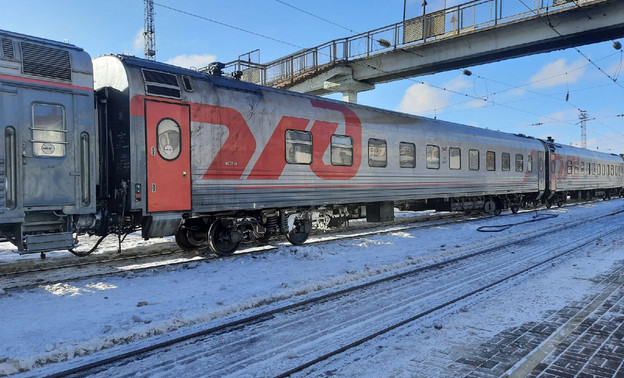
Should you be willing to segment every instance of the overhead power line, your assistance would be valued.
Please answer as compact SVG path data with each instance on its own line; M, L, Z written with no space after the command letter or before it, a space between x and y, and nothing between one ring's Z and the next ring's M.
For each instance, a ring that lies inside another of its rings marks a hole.
M299 49L303 49L304 47L272 37L259 33L235 26L222 22L215 20L190 12L179 9L160 3L153 3L158 6L175 12L206 21L249 34L253 35L286 45Z
M334 25L351 32L357 34L358 32L351 29L340 24L334 22L322 17L292 5L284 1L280 0L274 0L277 2L289 7L306 14L326 22L330 24Z

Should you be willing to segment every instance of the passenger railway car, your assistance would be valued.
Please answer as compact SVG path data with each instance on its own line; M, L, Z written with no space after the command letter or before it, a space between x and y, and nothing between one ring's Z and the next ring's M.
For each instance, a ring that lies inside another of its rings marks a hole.
M4 143L0 142L0 233L17 246L20 251L39 251L72 247L74 231L94 228L96 209L96 147L97 134L94 119L94 99L91 58L86 52L74 46L8 32L0 31L0 123Z
M118 235L120 243L124 235L140 229L144 238L174 235L178 244L186 250L207 247L221 255L233 253L240 243L284 235L294 244L304 243L312 227L323 228L342 225L351 218L364 217L374 222L392 219L394 206L411 209L478 210L496 214L507 207L515 212L527 203L562 203L570 195L608 197L619 193L623 184L621 157L582 150L532 138L408 115L250 84L221 76L218 68L208 74L123 55L102 56L91 61L87 53L74 46L1 31L2 49L0 69L0 120L5 136L0 153L4 167L4 206L0 206L0 233L25 253L74 248L74 234Z
M549 161L549 193L548 204L555 203L560 205L566 201L567 197L578 199L588 199L594 197L610 198L619 195L623 186L624 174L624 164L620 155L607 154L571 146L567 146L556 143L551 139L544 141Z
M545 189L543 143L535 139L326 100L276 89L261 87L217 76L210 76L127 56L106 56L94 59L95 86L100 99L106 98L108 119L105 128L115 142L108 164L119 168L109 183L113 192L123 192L125 188L133 188L136 196L118 197L127 204L126 214L137 214L145 237L170 235L177 232L179 244L190 249L207 243L218 253L229 253L240 241L250 237L263 238L286 230L292 242L305 241L314 216L317 221L348 217L364 208L375 213L391 212L396 201L412 206L446 208L456 210L483 209L494 212L510 205L516 209L525 201L540 199Z

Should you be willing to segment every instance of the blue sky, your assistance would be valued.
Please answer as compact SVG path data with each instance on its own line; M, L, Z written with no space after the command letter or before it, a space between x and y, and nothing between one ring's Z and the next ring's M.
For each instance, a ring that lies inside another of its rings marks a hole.
M359 93L359 103L376 107L406 112L503 131L543 137L552 136L561 143L580 145L579 109L587 110L587 148L624 154L624 80L622 51L613 49L612 41L578 47L583 56L575 48L467 68L474 74L468 78L458 70L377 85L376 90ZM230 0L221 2L182 0L155 0L155 15L157 60L181 65L199 67L216 60L228 62L249 51L260 49L260 62L266 62L307 47L399 22L403 16L403 0L374 1L368 0ZM109 53L128 53L143 57L144 0L109 0L105 2L89 0L0 0L3 9L0 28L56 40L66 40L86 50L93 57ZM408 17L422 13L421 0L408 0ZM522 10L527 0L504 0ZM612 78L618 79L619 86L588 61L584 54ZM451 5L466 2L462 0L446 0ZM438 0L429 0L430 7L435 8Z

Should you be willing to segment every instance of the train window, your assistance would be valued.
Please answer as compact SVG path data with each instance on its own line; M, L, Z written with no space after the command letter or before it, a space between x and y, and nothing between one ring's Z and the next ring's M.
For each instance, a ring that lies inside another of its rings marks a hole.
M399 150L400 154L400 168L415 168L416 164L416 160L415 155L416 151L415 144L413 143L401 142Z
M353 166L353 142L351 137L347 136L336 135L332 135L331 140L331 159L332 165L339 166Z
M586 163L582 162L580 164L580 173L583 174L584 174L585 170L585 164Z
M145 69L142 70L145 83L145 87L146 93L158 96L170 97L179 99L181 96L180 85L179 87L177 76L173 74L164 72Z
M188 92L192 92L193 90L190 77L186 75L183 75L182 78L183 85L185 90Z
M368 145L369 167L387 167L387 144L385 140L375 139L368 139Z
M508 153L502 153L502 170L505 171L509 171L510 169L510 154Z
M610 173L612 176L615 175L614 167L612 164L610 167L610 172L612 173Z
M527 171L532 172L533 170L533 159L532 155L528 155L527 158Z
M474 149L470 149L469 152L469 169L471 170L478 171L480 168L479 155L480 155L478 150Z
M578 174L579 172L579 161L575 161L574 164L574 174Z
M440 148L439 146L431 145L427 145L426 148L426 167L429 169L439 169L440 167Z
M572 162L571 160L567 160L566 165L567 163L567 172L568 174L572 174L573 170L572 166L573 168Z
M602 170L602 175L606 175L605 170L605 165L603 164L601 164Z
M157 147L160 155L163 159L171 161L176 159L179 157L181 150L181 130L179 125L175 120L168 118L160 120L157 126L157 136L158 140Z
M515 157L515 171L518 172L523 172L524 168L524 158L522 154L516 154Z
M67 131L65 128L65 109L61 106L57 105L39 104L33 104L32 111L32 133L33 153L35 156L48 157L63 157L66 153L66 137Z
M597 174L596 167L596 163L590 163L592 168L591 171L593 175L596 175Z
M495 171L496 167L495 160L496 162L495 156L495 152L491 151L487 151L486 156L486 169L489 171Z
M290 164L311 164L312 160L312 135L310 132L290 130L286 130L285 135L285 144L286 162Z
M459 148L449 148L449 168L453 170L457 170L461 169L461 149Z

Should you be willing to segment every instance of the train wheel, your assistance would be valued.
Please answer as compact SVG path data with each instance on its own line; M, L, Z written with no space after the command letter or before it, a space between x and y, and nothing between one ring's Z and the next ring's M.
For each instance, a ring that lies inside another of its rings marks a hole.
M498 209L496 203L492 200L487 200L484 205L484 209L485 213L493 215L499 215L500 213L500 209ZM495 213L498 211L498 214Z
M520 206L516 205L513 205L510 207L513 214L517 214L519 212Z
M239 233L227 227L221 220L217 219L211 225L208 232L208 240L211 251L221 256L228 256L233 254L238 247L241 238Z
M300 245L304 244L308 237L312 227L312 221L308 218L300 218L295 220L294 228L289 232L288 232L286 236L289 242L294 245Z
M182 249L186 251L192 251L197 249L205 243L206 239L205 232L200 232L192 230L186 227L180 227L176 233L175 240L178 246Z

